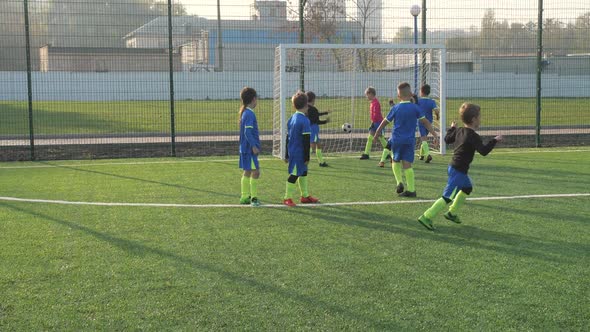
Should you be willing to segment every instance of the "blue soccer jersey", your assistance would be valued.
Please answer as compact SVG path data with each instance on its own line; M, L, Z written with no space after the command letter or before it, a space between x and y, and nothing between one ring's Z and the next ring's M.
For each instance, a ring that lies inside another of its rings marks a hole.
M417 105L407 101L402 101L393 107L385 119L389 122L394 122L392 133L390 140L398 144L412 143L415 142L416 121L424 117L421 110Z
M291 117L288 122L288 145L287 147L289 159L298 160L303 161L305 154L304 135L311 135L310 121L304 113L297 111Z
M252 153L252 148L255 147L260 150L260 146L259 131L256 116L254 112L250 108L246 108L242 113L240 124L240 153Z
M421 109L424 115L432 124L433 120L433 110L438 108L435 101L429 98L419 98L418 101L418 105Z

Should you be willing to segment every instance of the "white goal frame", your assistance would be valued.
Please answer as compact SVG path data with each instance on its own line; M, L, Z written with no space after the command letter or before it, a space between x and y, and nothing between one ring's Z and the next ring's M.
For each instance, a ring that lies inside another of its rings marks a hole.
M287 99L296 91L286 91L287 84L286 80L287 50L292 49L351 49L355 50L372 49L394 49L414 50L414 53L427 49L437 50L438 54L439 88L439 96L440 125L438 138L440 147L440 155L446 155L446 146L444 139L446 132L446 51L445 45L437 44L281 44L275 48L275 76L273 86L273 156L281 158L285 155L287 130L288 111ZM394 87L400 82L392 82L392 87ZM421 61L418 59L418 66L421 66ZM279 76L278 80L276 77L277 73ZM276 142L277 138L281 141Z

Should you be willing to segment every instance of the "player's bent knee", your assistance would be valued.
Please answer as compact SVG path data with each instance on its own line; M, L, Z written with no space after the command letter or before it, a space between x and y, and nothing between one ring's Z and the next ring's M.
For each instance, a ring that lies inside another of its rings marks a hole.
M470 193L471 193L473 189L472 187L467 187L469 188L462 188L461 191L463 191L466 195L470 195Z
M252 170L251 176L252 178L257 179L260 177L260 170L258 169L253 171Z
M448 205L450 203L452 202L452 199L442 196L442 197Z

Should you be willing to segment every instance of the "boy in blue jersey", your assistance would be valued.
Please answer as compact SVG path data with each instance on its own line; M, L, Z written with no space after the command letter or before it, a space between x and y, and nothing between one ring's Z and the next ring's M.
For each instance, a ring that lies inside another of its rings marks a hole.
M430 230L434 230L432 219L450 203L452 203L444 217L449 220L456 223L461 223L457 212L459 208L464 202L467 196L471 193L473 188L471 180L467 174L470 165L473 160L476 151L485 156L490 153L497 143L502 141L503 137L498 135L484 146L480 136L476 132L480 125L481 119L480 107L474 104L464 103L459 110L464 127L460 128L456 128L456 123L453 121L450 128L445 137L446 144L456 143L452 159L448 168L448 181L442 195L418 220L423 226Z
M435 101L429 98L431 88L427 83L421 87L420 92L420 98L417 99L417 103L427 120L432 124L433 122L433 110L436 114L437 120L439 117L438 108ZM427 137L428 131L426 127L420 123L418 125L420 136L421 144L419 152L419 159L423 161L426 157L425 163L430 163L432 160L432 156L430 155L428 142Z
M259 131L256 116L253 110L257 105L257 92L252 88L248 87L244 87L240 93L242 105L240 109L240 136L239 141L240 145L239 149L240 155L239 162L239 166L243 171L243 175L241 179L241 193L240 204L250 204L253 206L260 206L257 190L257 184L260 174L258 156L261 146L260 147Z
M397 183L396 192L402 197L416 197L414 172L412 165L414 158L415 137L416 121L419 120L428 130L434 137L436 142L436 134L430 123L426 119L417 105L411 102L413 96L410 84L403 82L398 85L397 90L398 98L402 101L394 106L389 113L376 130L375 137L379 137L383 128L390 122L394 122L390 143L393 156L392 170ZM403 183L402 168L405 174L407 190Z
M286 191L283 202L286 205L292 207L297 206L293 201L294 193L296 189L295 183L298 182L301 194L300 202L305 204L308 203L318 203L319 200L309 195L308 189L307 168L310 158L310 139L311 133L310 122L307 116L308 106L308 99L305 93L299 91L292 96L292 102L295 112L288 121L288 127L287 146L285 159L288 163L289 178L286 183Z

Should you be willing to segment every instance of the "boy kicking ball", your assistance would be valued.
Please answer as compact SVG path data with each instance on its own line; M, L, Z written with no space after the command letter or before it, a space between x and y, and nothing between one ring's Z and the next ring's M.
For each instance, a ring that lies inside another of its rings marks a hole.
M481 119L480 106L469 103L464 103L461 107L459 111L464 127L460 128L456 128L456 123L453 121L449 130L446 135L445 140L447 144L455 143L455 147L452 159L448 168L448 181L442 196L427 210L417 219L423 226L430 230L434 230L432 219L450 203L452 203L447 213L443 214L445 218L455 223L461 223L457 213L459 209L473 189L471 181L467 174L476 150L483 156L485 156L490 153L497 143L503 140L502 134L497 136L485 145L482 142L481 138L476 132L480 125Z

